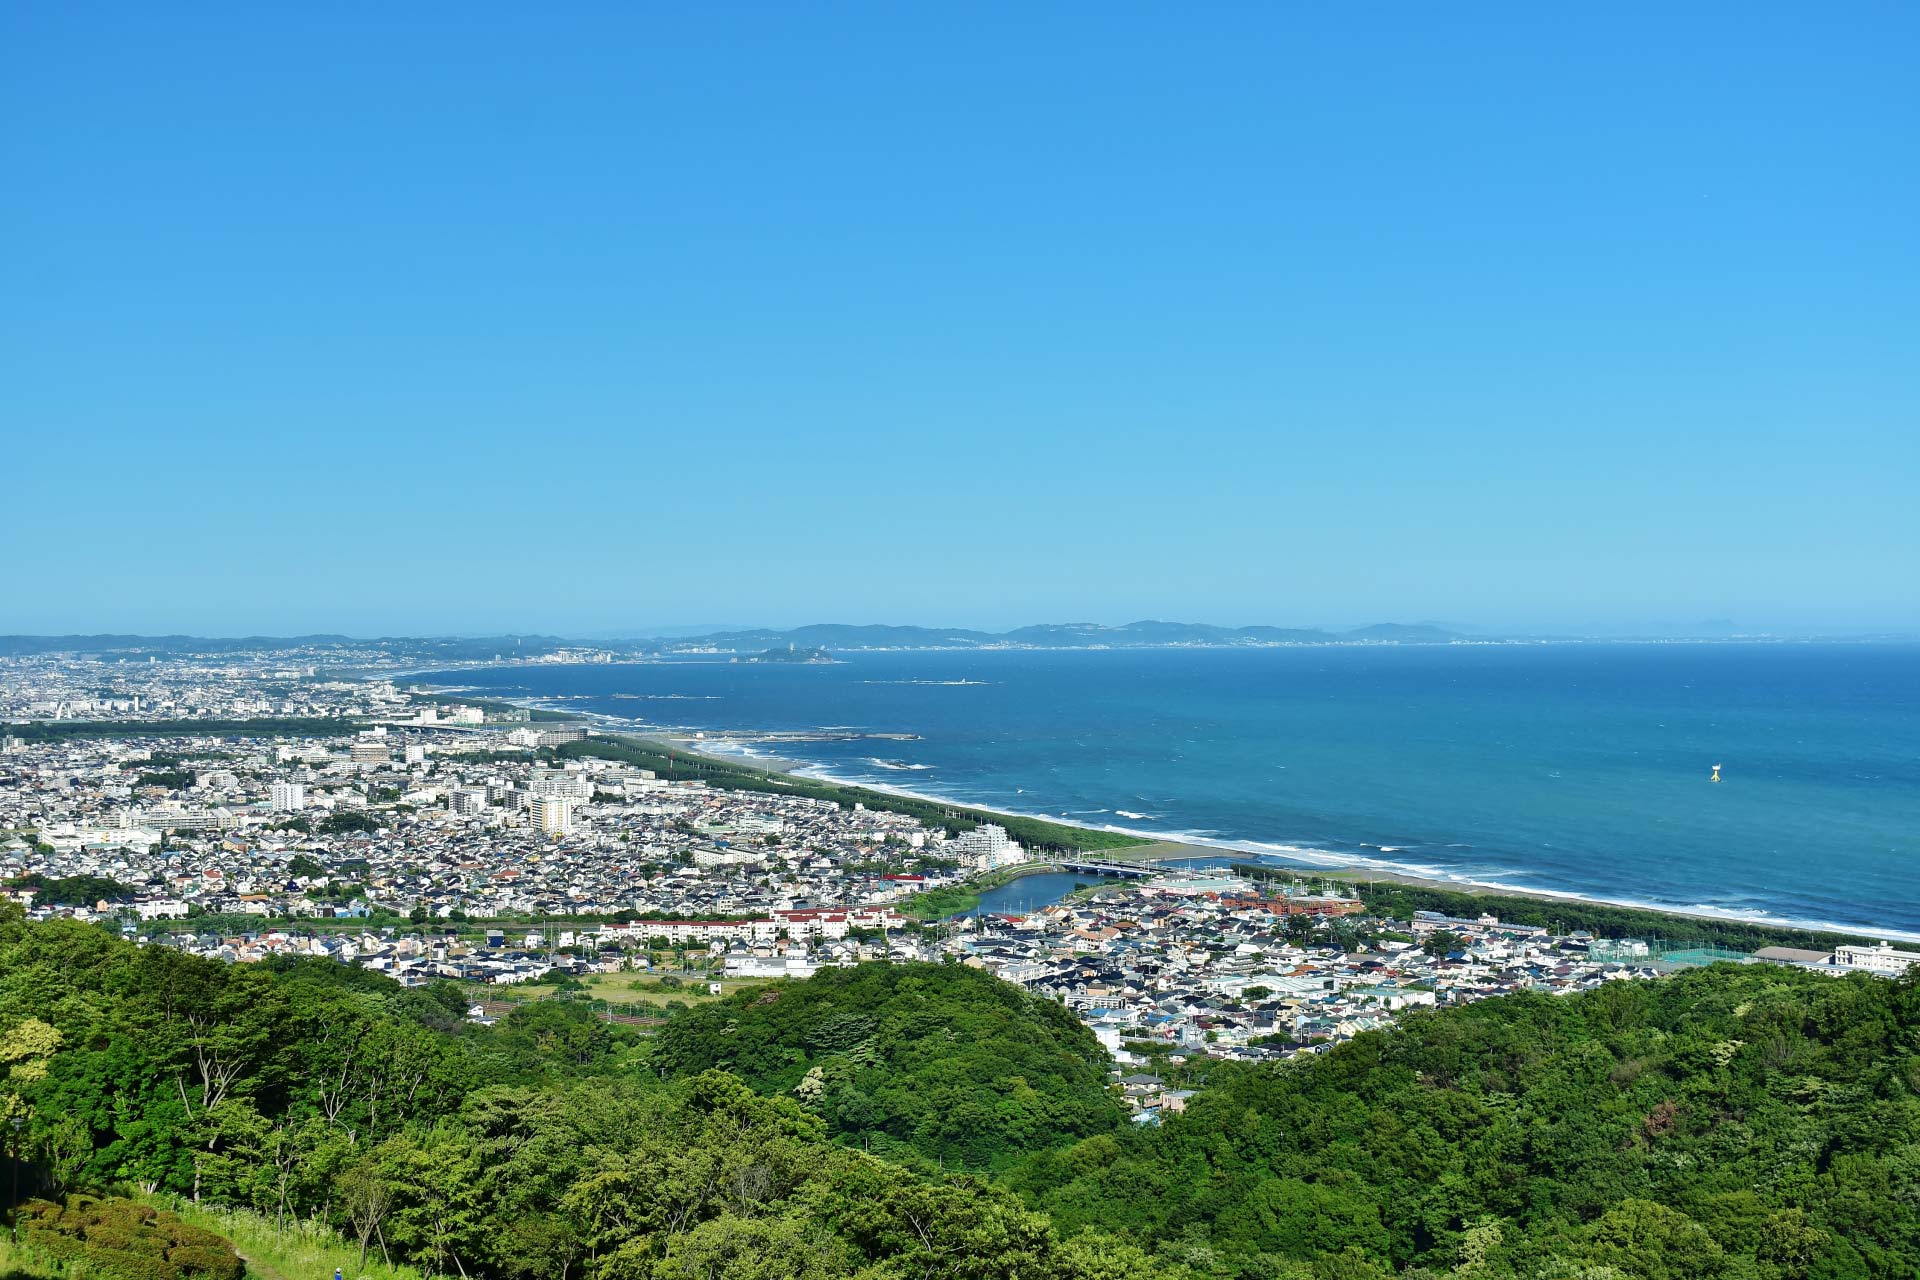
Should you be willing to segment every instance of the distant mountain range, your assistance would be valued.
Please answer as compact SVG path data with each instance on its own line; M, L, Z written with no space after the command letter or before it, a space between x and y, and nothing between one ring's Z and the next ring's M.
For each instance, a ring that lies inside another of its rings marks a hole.
M381 650L400 655L459 660L475 660L501 656L537 655L581 643L551 636L439 637L354 637L331 633L287 636L210 637L185 635L89 634L49 635L0 635L0 655L13 657L62 653L71 654L160 656L219 655L272 650L303 649Z
M547 635L513 635L486 637L351 637L340 634L229 637L117 634L0 636L0 657L63 653L117 656L225 655L264 650L379 650L391 656L432 660L464 661L548 655L564 649L584 647L636 654L712 651L760 654L775 650L843 650L997 648L1138 648L1172 646L1245 646L1368 642L1445 643L1460 634L1432 625L1379 624L1348 631L1260 626L1234 627L1148 620L1117 626L1089 623L1038 624L1001 632L920 626L816 624L781 630L759 628L715 631L695 636L664 628L665 634L586 640Z
M1002 631L898 625L815 624L786 629L717 629L690 635L691 627L663 627L651 633L609 638L607 631L591 638L531 634L476 637L353 637L337 634L229 637L115 634L41 636L0 634L0 656L14 657L61 653L96 655L105 658L143 658L148 655L217 657L262 650L313 650L312 662L348 664L371 653L412 663L484 661L495 658L537 658L579 650L633 657L708 652L754 656L787 649L832 651L1015 648L1083 649L1340 644L1442 644L1459 641L1763 640L1818 639L1817 635L1738 634L1730 626L1685 633L1517 635L1471 634L1435 624L1382 623L1351 629L1216 626L1211 624L1144 620L1116 626L1093 623L1038 624ZM1899 632L1825 637L1857 641L1910 641L1915 637Z
M1203 624L1146 620L1118 626L1089 623L1038 624L999 633L958 628L881 625L814 624L786 630L752 629L648 642L667 652L715 649L728 651L765 650L787 645L833 650L1022 647L1047 648L1137 648L1175 646L1247 646L1368 642L1443 643L1459 638L1461 634L1431 625L1380 624L1349 631L1254 626L1234 628Z

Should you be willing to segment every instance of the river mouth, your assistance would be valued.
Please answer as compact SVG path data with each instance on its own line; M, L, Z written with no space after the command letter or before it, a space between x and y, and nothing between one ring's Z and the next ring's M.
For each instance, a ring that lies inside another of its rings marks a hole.
M677 662L449 671L447 678L482 694L609 717L609 727L629 727L642 708L652 730L737 742L757 763L941 801L1194 845L1211 845L1302 868L1353 868L1447 884L1904 938L1920 932L1920 895L1909 869L1920 850L1920 646L1901 644L1347 646L1205 651L859 652L834 667ZM995 902L1009 912L1038 901L1017 890Z
M1133 882L1133 878L1097 874L1044 871L1021 876L980 892L978 905L947 918L952 919L992 916L1023 916L1061 901L1077 890ZM1160 864L1170 870L1217 870L1231 865L1234 860L1223 857L1199 857L1173 860Z

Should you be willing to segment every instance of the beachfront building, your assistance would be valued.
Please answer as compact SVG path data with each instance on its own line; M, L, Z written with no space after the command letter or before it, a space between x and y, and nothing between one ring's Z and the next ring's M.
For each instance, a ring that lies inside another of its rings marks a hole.
M1006 830L997 824L987 823L949 839L944 850L964 865L976 870L986 870L1019 864L1027 858L1022 846L1012 840Z
M1836 947L1833 958L1835 965L1843 968L1867 970L1881 974L1899 975L1920 964L1920 952L1894 949L1889 942L1883 941L1875 945L1845 944Z

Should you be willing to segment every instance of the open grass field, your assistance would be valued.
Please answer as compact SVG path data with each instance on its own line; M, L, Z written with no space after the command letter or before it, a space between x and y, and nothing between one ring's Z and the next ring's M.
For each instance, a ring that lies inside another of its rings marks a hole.
M290 1217L277 1232L273 1219L248 1212L169 1202L164 1205L188 1222L225 1236L248 1265L249 1273L260 1280L329 1280L337 1268L346 1280L423 1280L419 1272L409 1266L386 1266L376 1243L361 1266L358 1246L323 1225Z
M384 1265L376 1247L361 1268L357 1246L326 1227L292 1217L277 1232L271 1219L243 1211L225 1210L162 1199L149 1201L178 1214L182 1220L216 1233L231 1241L256 1280L329 1280L336 1268L350 1280L423 1280L415 1268ZM112 1274L82 1261L60 1260L27 1245L12 1243L5 1232L0 1230L0 1280L116 1280Z
M747 986L765 985L765 980L717 979L722 989L720 998L709 994L709 979L698 977L681 977L679 989L665 989L660 986L660 977L646 973L592 974L581 981L592 997L614 1004L662 1007L672 1000L695 1005L721 998Z
M78 1261L61 1261L23 1244L14 1244L6 1233L0 1233L0 1280L95 1280L101 1274Z
M674 1001L690 1006L711 1002L746 987L766 985L767 979L712 979L699 975L673 974L680 984L676 989L661 984L661 979L667 975L642 971L590 975L579 980L586 997L638 1013L661 1008ZM493 1004L508 1004L561 997L580 998L581 992L533 984L513 987L472 986L467 989L472 1000ZM709 982L720 981L721 996L710 995Z

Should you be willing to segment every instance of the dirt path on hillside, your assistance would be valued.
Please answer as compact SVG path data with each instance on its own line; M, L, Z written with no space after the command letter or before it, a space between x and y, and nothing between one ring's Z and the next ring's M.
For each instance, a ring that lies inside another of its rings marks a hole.
M255 1260L235 1246L236 1255L244 1262L250 1272L261 1280L289 1280L282 1273Z

